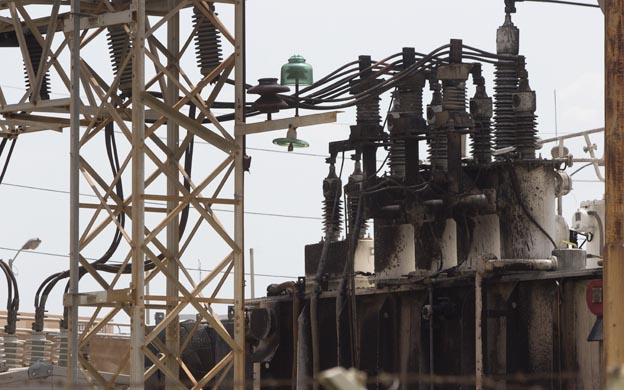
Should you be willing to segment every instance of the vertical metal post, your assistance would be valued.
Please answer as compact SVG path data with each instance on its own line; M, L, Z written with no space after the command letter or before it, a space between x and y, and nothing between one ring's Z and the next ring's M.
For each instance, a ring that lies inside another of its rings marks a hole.
M80 149L79 145L80 137L80 22L80 0L71 0L71 9L73 29L71 39L71 92L70 115L70 288L71 302L69 322L69 349L68 368L69 388L71 389L77 380L78 354L78 299L77 295L79 291L79 242L80 238L79 213L79 181Z
M622 27L624 23L624 0L607 0L606 4L605 41L605 155L606 177L605 189L606 209L606 258L604 262L604 327L605 337L604 342L607 389L623 388L624 383L624 310L620 301L624 295L624 123L624 36L622 36Z
M483 388L483 341L483 329L482 325L483 319L483 289L482 291L483 283L483 279L482 270L478 269L475 275L475 390L482 390Z
M132 192L131 200L132 232L131 250L132 254L132 296L133 300L131 311L130 390L144 390L144 354L142 350L145 336L144 273L144 256L143 252L144 238L144 202L143 198L144 190L145 163L144 146L145 122L145 108L142 95L145 90L145 25L146 19L145 0L133 0L134 14L133 25L131 29L132 49L132 73L133 77L132 84Z
M250 247L249 252L249 266L250 288L250 298L253 299L255 298L255 282L254 259L254 249ZM261 390L261 370L260 363L253 363L252 367L253 373L253 390Z
M177 66L177 58L179 54L179 13L175 13L169 20L167 24L167 46L169 51L174 58L168 56L167 67L171 73L170 77L167 81L167 95L165 104L172 107L178 99L179 91L176 82L179 77L179 72ZM176 185L179 180L178 168L178 162L174 157L177 153L179 146L179 125L169 118L167 122L167 146L171 154L168 160L169 172L176 172L175 178L172 174L167 177L167 193L168 197L167 208L168 213L172 212L177 206L179 201L173 199L178 197L179 193ZM179 277L179 266L177 262L179 253L179 218L175 217L167 226L167 247L170 257L167 262L167 268L175 280L167 279L166 296L171 297L178 297L177 281ZM166 376L165 383L165 389L178 389L175 379L179 376L179 365L177 359L179 352L179 344L180 327L177 315L166 328L166 346L170 354L167 359L166 364L176 378ZM179 302L168 300L167 305L167 315L174 310ZM169 0L169 8L173 9L176 5L176 1Z
M249 263L250 271L249 269L250 281L250 298L253 299L255 298L255 281L254 260L254 249L250 247L249 252Z
M244 166L243 162L245 141L244 135L237 134L234 139L237 147L235 158L235 198L237 202L235 206L234 237L238 249L234 256L234 341L240 350L234 352L234 390L245 390L245 352L244 348L245 342L244 315L244 242ZM237 0L235 4L235 125L245 124L245 0Z

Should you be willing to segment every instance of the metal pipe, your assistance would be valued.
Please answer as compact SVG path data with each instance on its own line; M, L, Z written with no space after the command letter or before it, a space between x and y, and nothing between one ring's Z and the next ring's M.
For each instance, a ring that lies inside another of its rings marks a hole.
M624 123L622 119L624 115L624 39L621 28L624 23L624 0L611 0L605 2L605 142L605 151L606 181L605 185L606 245L606 254L604 264L604 283L603 287L604 301L604 329L605 377L608 390L624 387L624 313L620 300L624 294L624 214L624 179Z
M80 175L79 171L80 167L80 61L80 0L71 0L71 10L73 29L71 33L71 71L70 134L70 238L70 283L69 294L71 298L71 303L69 321L69 353L67 369L68 388L72 389L77 381L78 363L78 345L79 341L78 328L78 312L79 274L79 254L80 228L79 221L80 199Z
M553 256L546 259L491 259L485 261L485 271L489 272L504 271L552 271L558 269L558 262L557 257Z

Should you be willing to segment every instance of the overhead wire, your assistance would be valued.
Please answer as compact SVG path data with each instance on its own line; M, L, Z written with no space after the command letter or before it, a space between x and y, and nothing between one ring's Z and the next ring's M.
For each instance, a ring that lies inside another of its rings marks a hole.
M595 8L600 8L599 4L594 4L578 2L561 0L516 0L516 2L533 2L548 3L564 5L569 5L586 7Z
M67 259L70 257L68 254L56 253L33 250L30 250L29 253L45 256L55 257ZM291 279L296 279L298 276L290 275L273 274L259 273L254 273L255 276L266 277L286 278ZM190 267L185 269L191 271L210 272L213 270L209 269L197 268ZM0 246L0 250L12 251L14 252L20 249L16 248ZM95 260L95 258L84 258L87 260ZM251 273L245 273L245 275L251 275ZM120 263L114 263L117 264L122 264Z
M245 210L245 215L252 215L268 217L284 218L304 220L313 220L317 221L323 219L320 217L286 214L262 212L249 211ZM5 186L33 190L49 192L61 194L69 194L69 191L35 186L24 185L12 183L3 183L0 185ZM235 211L231 210L212 207L211 210L218 212L232 213ZM151 201L146 201L145 204L150 205L160 205L160 203ZM83 196L96 198L96 195L82 193L79 195Z

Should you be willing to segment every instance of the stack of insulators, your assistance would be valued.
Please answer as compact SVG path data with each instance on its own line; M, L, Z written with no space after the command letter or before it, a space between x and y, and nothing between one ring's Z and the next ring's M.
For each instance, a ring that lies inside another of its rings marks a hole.
M465 112L467 103L466 88L465 82L461 81L452 81L451 80L443 82L442 100L443 110L451 112Z
M349 233L352 234L355 228L356 219L360 205L362 195L361 193L363 185L364 176L362 172L360 161L356 161L353 173L349 177L348 183L345 187L345 192L347 196L348 217ZM366 236L368 225L364 217L364 210L361 210L360 217L362 220L358 237L363 238Z
M512 7L507 10L504 24L497 31L497 55L507 56L507 59L499 60L495 65L494 96L495 100L494 118L496 131L495 144L497 149L501 149L511 147L515 145L515 123L513 105L513 95L516 91L518 86L517 63L515 59L519 52L519 30L513 23L511 17Z
M59 333L55 338L55 343L57 348L57 352L54 359L59 367L68 367L68 360L69 348L68 346L69 342L68 337L68 333L67 329L62 329Z
M18 339L15 334L4 334L2 341L2 347L4 354L4 360L6 367L11 368L17 368L23 366L24 354L24 342Z
M329 175L323 180L323 192L324 196L323 207L323 223L325 236L331 243L339 240L342 228L342 181L337 177L334 164L331 164Z
M47 340L45 332L33 332L30 338L25 341L24 354L24 365L29 366L37 361L52 362L53 360L53 350L54 346L52 341Z
M222 49L220 32L216 26L198 9L194 7L193 23L196 30L195 42L196 50L196 57L201 74L205 76L209 74L222 63ZM214 4L209 3L209 11L214 14L215 9Z
M516 114L515 121L517 130L516 145L518 152L523 159L531 159L535 158L536 145L537 139L537 118L535 114L531 112L519 112Z
M516 135L515 140L516 149L522 159L531 159L535 158L536 145L537 141L537 124L535 112L536 99L535 98L535 92L531 90L528 80L528 73L523 69L519 71L521 77L518 89L514 97Z
M38 41L31 35L26 38L27 50L35 77L36 77L42 58L42 48ZM39 93L41 100L49 100L50 96L49 77L49 72L46 71L41 83ZM31 88L31 81L28 75L26 64L24 62L24 70L26 86L27 88Z
M517 67L515 62L504 61L496 63L494 95L495 99L494 117L496 128L496 149L500 149L508 147L514 146L515 142L515 117L513 107L513 95L516 91L518 86Z
M471 101L471 114L475 124L474 132L472 137L471 150L474 158L477 162L482 164L491 162L491 153L492 145L491 134L492 100L488 97L484 86L477 86L477 90L475 96Z
M356 120L358 125L365 126L379 126L381 118L380 113L380 97L376 95L362 100L356 104Z
M131 96L132 92L132 59L130 58L127 64L122 71L121 67L126 57L132 55L129 35L121 25L112 25L107 28L107 34L109 49L114 75L117 76L121 70L121 73L118 89L122 92L122 96Z
M395 139L396 135L391 130L390 135L391 144L388 153L388 163L390 168L390 172L391 176L399 178L405 178L406 152L405 141L402 139Z
M405 141L406 132L419 129L406 129L396 126L390 127L390 138L391 142L388 159L391 173L392 176L399 177L405 177L406 152ZM414 113L421 118L423 114L423 92L422 87L415 87L415 88L399 86L394 93L394 101L391 113Z
M431 88L433 92L432 100L428 108L428 116L431 127L429 139L429 158L433 169L437 169L446 170L448 165L447 162L448 153L447 132L447 128L440 128L436 126L434 121L435 117L435 113L442 111L442 105L443 101L440 83L436 81L431 83Z

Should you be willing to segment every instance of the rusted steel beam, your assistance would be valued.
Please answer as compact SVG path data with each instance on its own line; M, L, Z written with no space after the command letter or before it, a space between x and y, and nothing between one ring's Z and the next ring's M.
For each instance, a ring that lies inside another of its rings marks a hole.
M607 389L623 388L624 380L624 308L621 303L624 292L624 36L621 31L624 24L624 0L606 0L605 19L605 155L606 177L605 189L606 209L606 258L604 262L604 325L605 339L604 343Z

